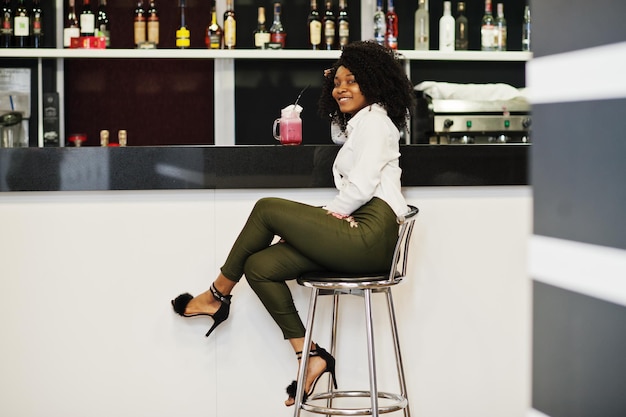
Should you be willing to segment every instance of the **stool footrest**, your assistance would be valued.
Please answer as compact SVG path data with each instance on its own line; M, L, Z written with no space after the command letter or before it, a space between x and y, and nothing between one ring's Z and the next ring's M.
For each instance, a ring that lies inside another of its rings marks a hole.
M372 407L354 408L342 408L334 407L332 408L311 404L312 401L321 400L325 400L341 398L371 398L371 391L332 391L330 392L325 392L313 395L307 399L306 403L302 403L302 409L313 413L330 415L353 416L372 415ZM391 400L391 403L378 406L378 413L380 414L398 411L407 407L408 403L407 399L403 395L378 391L378 399Z

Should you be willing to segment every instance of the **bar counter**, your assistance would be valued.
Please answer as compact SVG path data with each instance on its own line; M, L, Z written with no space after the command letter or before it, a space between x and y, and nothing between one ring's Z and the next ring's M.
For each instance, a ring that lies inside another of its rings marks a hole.
M292 147L272 145L268 146L184 146L105 148L95 147L69 148L22 148L0 149L0 191L81 191L136 190L245 189L266 188L320 188L333 187L331 166L339 147L334 145L305 145ZM528 185L528 157L531 146L522 144L497 144L493 145L401 145L402 182L404 187L419 186L461 186Z

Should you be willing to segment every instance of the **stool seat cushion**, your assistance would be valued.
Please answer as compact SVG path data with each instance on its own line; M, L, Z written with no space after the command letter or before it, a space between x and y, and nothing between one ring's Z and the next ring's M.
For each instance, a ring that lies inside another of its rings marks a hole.
M344 282L355 283L378 281L387 281L389 277L389 271L385 271L372 273L362 273L358 274L354 273L345 273L333 271L318 271L314 272L303 273L297 280L299 284L306 282L340 283ZM398 272L395 273L395 279L402 275Z

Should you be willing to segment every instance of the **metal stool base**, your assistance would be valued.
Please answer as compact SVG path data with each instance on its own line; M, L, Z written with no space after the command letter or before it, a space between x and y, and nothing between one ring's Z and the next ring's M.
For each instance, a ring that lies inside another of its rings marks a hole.
M313 395L307 399L307 402L303 403L301 408L306 411L319 414L331 415L354 416L372 415L373 411L371 407L361 408L348 408L326 407L310 404L310 402L317 400L332 400L338 398L371 398L371 391L332 391ZM378 391L378 399L384 399L394 401L390 404L385 406L378 406L378 413L381 414L398 411L407 407L408 402L406 398L401 395Z

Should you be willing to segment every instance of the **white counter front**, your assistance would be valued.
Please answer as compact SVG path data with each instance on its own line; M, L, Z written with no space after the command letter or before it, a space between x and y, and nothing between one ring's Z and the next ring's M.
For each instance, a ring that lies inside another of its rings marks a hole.
M334 195L331 189L206 190L13 193L0 196L0 415L10 417L166 417L199 415L209 417L272 417L292 415L293 409L284 407L285 387L295 378L297 364L293 352L244 279L234 290L231 317L208 339L203 336L213 322L208 318L183 319L172 312L169 301L181 292L199 293L209 287L256 199L276 195L318 205ZM412 415L420 417L522 417L530 405L530 284L526 269L527 242L531 227L532 200L530 187L488 187L406 188L407 201L421 208L412 239L409 278L394 292ZM365 346L360 298L345 301L340 331L337 377L340 387L366 388ZM391 355L379 361L380 389L396 391ZM295 301L302 315L307 312L308 290L292 284ZM378 353L391 352L385 327L376 336ZM319 327L315 340L328 347L329 332Z

